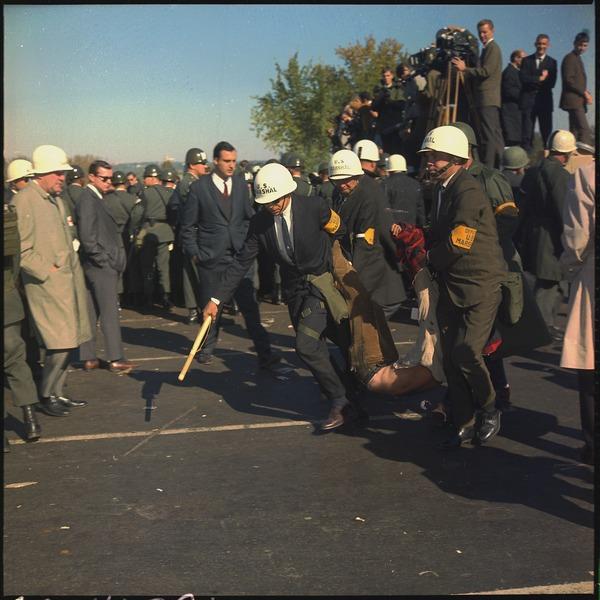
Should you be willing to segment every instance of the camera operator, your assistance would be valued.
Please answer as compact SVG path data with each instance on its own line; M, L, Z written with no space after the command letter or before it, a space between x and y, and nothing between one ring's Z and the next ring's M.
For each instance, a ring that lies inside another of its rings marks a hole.
M378 112L377 131L381 139L381 145L384 153L392 154L401 152L401 142L399 131L404 120L404 112L406 100L405 91L396 79L391 67L385 67L382 71L381 85L374 88L374 96L371 109Z
M463 59L456 57L452 59L452 63L459 72L463 72L466 78L475 81L475 106L479 119L479 141L482 148L482 160L485 165L491 168L499 168L504 145L500 120L501 92L502 61L501 50L494 40L494 26L492 20L484 19L477 24L479 38L484 47L480 57L480 67L468 67Z

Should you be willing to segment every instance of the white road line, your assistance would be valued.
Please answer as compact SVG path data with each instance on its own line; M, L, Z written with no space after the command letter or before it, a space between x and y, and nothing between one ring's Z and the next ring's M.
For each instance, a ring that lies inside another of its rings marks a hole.
M557 584L553 585L528 587L524 588L502 589L484 592L474 592L455 595L492 595L515 594L525 595L538 594L592 594L594 590L594 586L593 581L585 582Z
M66 436L42 437L32 444L72 442L140 437L155 437L161 435L173 435L193 433L202 433L276 428L308 426L314 424L310 421L295 421L284 421L261 423L238 424L217 426L191 427L167 429L157 428L147 431L117 432L112 433L86 434ZM370 423L398 418L392 415L381 415L370 418ZM9 438L10 445L28 444L25 440ZM178 417L169 423L180 418Z

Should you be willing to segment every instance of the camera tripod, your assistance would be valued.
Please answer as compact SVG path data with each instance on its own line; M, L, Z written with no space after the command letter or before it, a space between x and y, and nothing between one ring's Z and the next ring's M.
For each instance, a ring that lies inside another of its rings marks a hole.
M476 131L480 130L479 116L475 108L472 91L469 85L465 81L464 74L456 69L448 59L445 73L437 71L431 71L428 75L428 84L431 89L431 102L427 119L425 133L436 127L450 124L460 120L468 120ZM419 170L419 179L424 179L425 160L423 157ZM440 73L433 77L432 73Z

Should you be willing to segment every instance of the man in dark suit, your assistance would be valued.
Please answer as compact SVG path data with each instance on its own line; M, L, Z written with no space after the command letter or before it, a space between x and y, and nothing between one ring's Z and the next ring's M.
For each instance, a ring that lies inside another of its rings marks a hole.
M480 65L476 67L467 67L465 61L457 57L452 59L452 63L459 72L463 72L467 80L475 83L475 107L479 116L478 135L481 148L481 157L484 164L491 168L498 168L499 166L504 145L500 120L501 94L502 59L501 51L494 39L494 26L492 20L484 19L477 24L479 38L484 47L480 57Z
M520 76L520 68L522 60L526 55L525 50L519 49L512 52L510 58L510 62L504 70L502 74L501 91L501 119L504 139L506 146L516 146L520 145L522 137L522 114L519 104L522 87Z
M500 426L500 413L495 408L495 392L482 355L485 344L489 337L501 298L500 283L506 279L506 265L503 258L492 208L481 186L464 168L469 158L468 140L463 132L452 125L434 128L424 140L421 151L427 153L427 171L437 182L433 192L432 222L428 237L427 265L437 274L439 289L437 312L443 356L444 371L448 382L448 393L457 432L441 445L441 449L457 448L466 440L486 442L498 433Z
M529 153L532 149L532 144L536 118L539 123L539 127L544 147L552 130L553 97L552 90L556 83L557 75L557 61L546 54L550 43L547 34L539 34L536 38L535 44L536 52L524 58L521 65L520 76L522 87L520 107L523 112L522 133L522 147Z
M592 105L592 96L587 87L587 79L581 56L589 48L589 35L585 30L575 36L573 50L565 56L561 64L562 90L559 107L563 110L567 111L569 116L569 129L575 136L576 140L585 144L593 145L593 137L586 117L587 105Z
M96 330L95 324L99 318L105 342L105 351L110 371L121 374L130 372L135 365L125 360L121 336L118 308L118 288L119 276L125 270L126 259L123 241L114 218L110 213L104 201L104 197L112 187L113 170L110 164L98 159L90 165L88 175L89 183L83 191L76 206L81 247L80 254L88 292L88 311L93 334ZM80 356L86 370L98 369L100 365L96 352L95 334L92 339L80 345Z
M296 352L312 373L331 405L329 418L321 424L322 430L328 431L342 426L348 413L349 402L344 384L332 362L327 345L326 336L337 342L347 354L348 336L345 344L338 339L339 329L334 325L349 315L338 314L333 307L339 299L345 309L345 302L333 285L332 238L340 238L345 229L339 215L330 209L326 200L320 197L304 197L295 195L297 184L281 164L268 164L257 173L254 185L256 196L255 201L265 207L252 218L245 244L229 267L221 282L215 283L210 291L214 296L204 309L204 318L218 316L218 306L228 299L258 254L260 246L280 265L283 287L288 303L289 314L296 333ZM330 286L322 285L328 279Z
M246 184L242 177L234 175L237 157L236 149L226 141L216 144L213 153L213 171L210 176L202 177L192 183L187 199L181 210L181 237L184 253L190 257L197 269L199 284L199 306L205 306L223 273L229 269L234 261L234 256L243 246L250 220L254 213ZM278 361L279 357L272 353L268 334L260 322L260 315L253 283L253 273L248 268L234 293L234 297L244 318L247 330L254 343L258 356L260 366L267 368ZM210 362L218 339L220 313L210 330L203 348L198 357L199 363L206 364Z

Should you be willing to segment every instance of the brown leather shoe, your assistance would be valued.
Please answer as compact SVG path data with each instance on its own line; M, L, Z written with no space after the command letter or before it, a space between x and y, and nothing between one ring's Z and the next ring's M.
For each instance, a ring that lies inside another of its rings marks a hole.
M126 360L119 360L117 361L113 361L109 363L109 371L114 373L121 374L126 374L130 372L134 368L138 366L138 365L132 363Z
M99 359L94 359L92 360L88 360L84 361L83 368L85 371L89 371L100 368L100 363Z
M329 431L337 428L343 425L345 421L344 416L342 409L336 408L332 408L329 415L327 419L320 424L321 430L325 431Z

